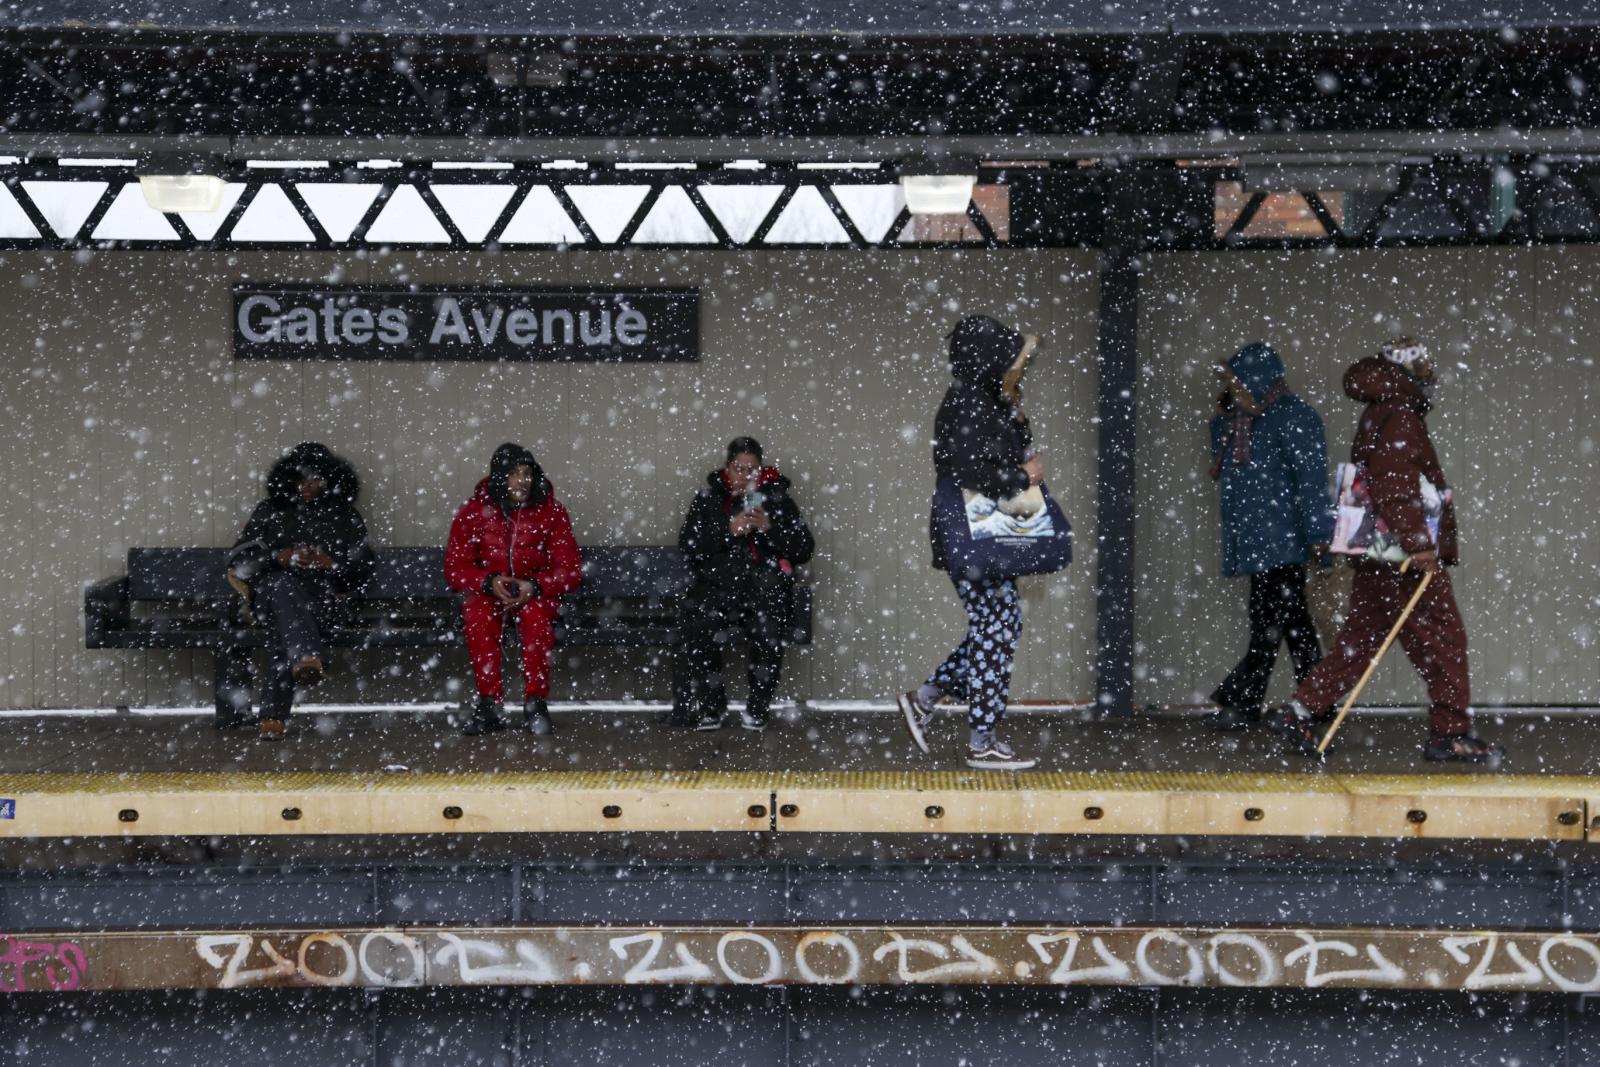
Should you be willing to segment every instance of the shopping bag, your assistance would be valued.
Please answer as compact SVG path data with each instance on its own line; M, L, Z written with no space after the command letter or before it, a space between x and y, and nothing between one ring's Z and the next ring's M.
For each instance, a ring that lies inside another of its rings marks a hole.
M1060 571L1071 562L1071 528L1063 512L1043 484L1010 498L996 500L974 491L962 489L953 479L940 478L932 500L934 531L950 572L970 578L1010 578Z

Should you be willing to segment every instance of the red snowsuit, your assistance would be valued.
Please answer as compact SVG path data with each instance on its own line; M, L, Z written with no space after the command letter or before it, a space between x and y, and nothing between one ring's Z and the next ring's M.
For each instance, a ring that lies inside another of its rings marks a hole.
M1418 475L1442 490L1447 486L1424 419L1430 405L1421 387L1399 366L1376 357L1356 362L1343 378L1346 394L1366 404L1352 447L1351 462L1366 466L1373 505L1408 554L1434 548L1424 521ZM1356 561L1349 612L1332 651L1300 685L1294 697L1306 708L1320 715L1332 708L1356 683L1423 577L1416 568L1402 575L1396 565L1362 559ZM1430 700L1430 733L1437 738L1470 733L1467 637L1447 573L1441 570L1434 578L1397 638L1428 687ZM1442 565L1458 562L1457 531L1454 510L1447 502L1442 513L1437 551Z
M492 500L487 478L480 481L473 496L458 511L452 523L444 557L444 575L449 586L466 594L463 604L465 638L479 696L503 700L501 665L502 636L507 616L514 616L520 632L526 699L543 698L549 695L549 662L554 642L552 624L562 596L581 584L581 558L567 510L554 498L552 485L546 479L539 503L505 512ZM486 589L491 578L502 575L538 583L534 598L517 608L506 608Z

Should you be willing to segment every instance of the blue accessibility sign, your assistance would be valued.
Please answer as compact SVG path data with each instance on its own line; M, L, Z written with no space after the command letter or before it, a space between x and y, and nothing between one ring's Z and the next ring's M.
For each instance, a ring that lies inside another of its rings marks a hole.
M15 819L15 803L14 799L4 798L0 798L0 819L11 820Z

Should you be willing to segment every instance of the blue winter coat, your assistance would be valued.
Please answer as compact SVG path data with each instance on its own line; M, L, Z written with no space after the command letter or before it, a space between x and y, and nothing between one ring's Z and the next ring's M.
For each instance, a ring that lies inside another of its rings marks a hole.
M1310 545L1330 543L1335 517L1329 493L1327 444L1322 419L1310 405L1292 394L1286 394L1253 422L1251 462L1243 467L1235 465L1233 419L1219 414L1210 425L1213 454L1220 462L1222 562L1224 576L1247 575L1307 562ZM1282 363L1275 351L1265 344L1252 344L1235 355L1228 365L1259 401L1285 375Z

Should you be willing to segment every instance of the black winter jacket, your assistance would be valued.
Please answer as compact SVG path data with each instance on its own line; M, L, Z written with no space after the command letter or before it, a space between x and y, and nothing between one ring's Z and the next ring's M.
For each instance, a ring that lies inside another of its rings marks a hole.
M935 420L933 456L936 478L950 478L959 486L998 500L1028 489L1030 479L1022 467L1031 444L1031 432L1018 411L1001 395L1000 386L1006 372L1022 351L1023 335L987 317L974 316L964 320L951 337L949 361L955 379L946 393ZM936 569L947 569L930 518L930 540Z
M347 593L359 588L370 578L374 562L364 522L354 504L360 483L352 466L320 444L307 443L290 450L275 463L267 478L267 498L256 507L235 544L233 558L250 558L269 568L278 566L272 559L280 550L302 544L321 546L335 561L335 567L327 576L336 590ZM298 486L306 469L317 472L324 484L323 491L309 503L299 499Z
M774 468L763 467L756 496L771 519L771 529L735 538L728 529L731 518L745 509L743 501L733 502L719 470L711 472L692 502L680 533L679 544L695 577L690 595L698 599L716 598L749 599L762 597L768 590L793 586L793 569L808 562L814 553L814 539L789 491L791 483Z

